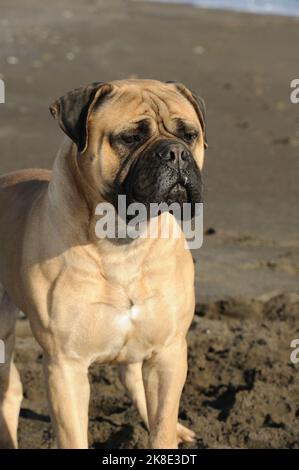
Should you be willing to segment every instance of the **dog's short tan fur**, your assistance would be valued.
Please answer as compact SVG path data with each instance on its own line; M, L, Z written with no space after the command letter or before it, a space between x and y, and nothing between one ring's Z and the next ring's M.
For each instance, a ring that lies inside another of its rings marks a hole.
M194 433L177 423L179 402L187 371L187 357L186 334L192 320L194 309L194 270L191 254L185 247L184 235L177 239L138 239L128 244L113 243L108 240L98 240L95 236L95 207L102 200L98 189L109 187L120 165L120 157L110 145L108 137L109 132L141 116L150 117L153 130L153 138L171 135L174 116L184 118L200 128L198 116L186 89L179 89L176 85L147 80L113 81L107 85L112 96L88 114L86 144L78 158L76 145L67 136L58 154L53 171L33 170L22 171L3 176L0 181L0 336L6 343L6 365L0 365L0 447L17 447L17 424L22 394L20 379L13 362L14 325L19 308L29 317L33 333L44 352L44 367L49 401L59 447L64 448L87 448L88 409L89 397L88 367L94 362L114 362L119 364L121 379L131 396L149 430L151 448L176 448L179 442L194 440ZM193 155L201 169L203 163L204 145L202 132L193 149ZM59 121L59 105L51 109ZM168 218L174 224L171 214L163 214L159 219Z

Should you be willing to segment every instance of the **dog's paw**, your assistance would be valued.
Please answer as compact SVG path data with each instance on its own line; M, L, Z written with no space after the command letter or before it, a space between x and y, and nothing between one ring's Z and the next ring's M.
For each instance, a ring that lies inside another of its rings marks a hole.
M196 439L196 437L195 433L186 427L179 423L177 425L177 430L178 444L185 443L185 442L190 443L195 443Z

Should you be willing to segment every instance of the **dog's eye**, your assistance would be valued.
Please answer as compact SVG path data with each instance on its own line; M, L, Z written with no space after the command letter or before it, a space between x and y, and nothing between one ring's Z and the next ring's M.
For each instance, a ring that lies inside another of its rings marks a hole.
M121 137L122 141L126 143L127 144L132 144L140 142L142 139L141 135L139 134L123 134Z
M190 144L194 142L198 136L198 133L196 132L187 132L185 133L184 134L184 140L188 143Z

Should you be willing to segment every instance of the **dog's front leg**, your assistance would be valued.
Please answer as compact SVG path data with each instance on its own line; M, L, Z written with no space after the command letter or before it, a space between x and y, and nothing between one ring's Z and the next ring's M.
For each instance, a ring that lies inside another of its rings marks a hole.
M164 348L157 354L149 360L144 362L143 369L143 378L145 387L150 433L150 448L177 448L178 444L177 422L179 407L179 403L187 372L187 347L185 338L179 338L177 341Z
M90 393L90 389L88 377L88 368L86 364L78 360L70 359L65 357L53 358L46 356L44 359L44 368L48 395L53 423L56 433L59 448L68 449L77 449L88 448L88 409Z

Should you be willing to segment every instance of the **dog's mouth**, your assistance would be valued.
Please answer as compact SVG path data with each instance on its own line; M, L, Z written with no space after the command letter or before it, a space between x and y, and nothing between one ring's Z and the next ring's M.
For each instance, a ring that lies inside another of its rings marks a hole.
M191 202L191 196L188 192L187 186L188 178L184 176L184 178L179 175L172 175L168 182L166 182L168 176L164 175L151 181L146 185L142 183L140 186L138 178L132 178L130 184L126 185L125 192L127 194L129 203L134 202L139 202L148 205L152 203L155 204L159 204L165 202L170 204L170 201L179 203L184 202Z
M152 182L147 185L140 185L139 177L130 179L130 183L126 187L124 193L126 197L127 208L131 203L137 208L140 203L145 209L146 217L148 220L164 212L169 212L180 219L186 219L193 218L195 214L195 205L202 202L201 185L201 180L193 176L188 177L185 175L176 174L166 183L167 175L164 175ZM127 214L127 222L133 217Z
M191 202L188 193L186 186L181 183L182 182L177 182L170 190L167 196L166 195L166 200L167 204L177 203L181 204Z

